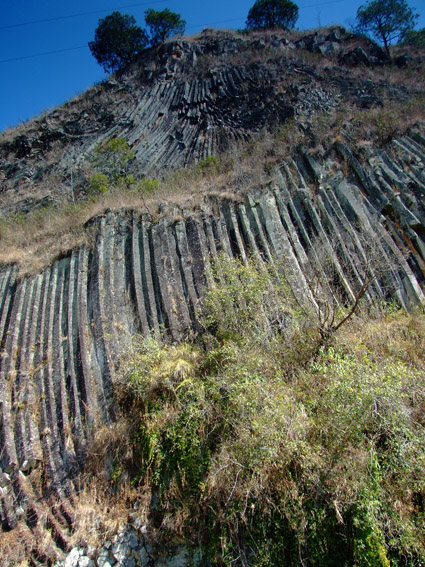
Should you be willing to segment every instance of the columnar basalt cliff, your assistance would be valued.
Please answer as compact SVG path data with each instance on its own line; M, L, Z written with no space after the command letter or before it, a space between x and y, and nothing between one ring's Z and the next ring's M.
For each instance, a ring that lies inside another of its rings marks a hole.
M309 294L307 278L309 259L319 241L333 262L339 283L348 302L355 297L354 282L362 280L361 264L367 253L365 242L375 242L375 252L393 267L373 281L366 295L369 301L392 298L407 309L422 303L425 274L425 138L419 127L387 144L385 149L368 149L368 160L360 163L347 142L337 141L329 153L316 157L304 146L273 171L271 184L232 199L207 198L198 211L189 212L164 204L159 218L124 210L109 211L90 222L94 237L93 247L82 245L32 277L21 278L15 265L0 268L0 468L0 519L5 532L24 525L35 540L48 527L51 546L43 557L32 556L35 564L66 552L74 519L73 504L74 482L84 468L88 443L98 424L115 420L114 376L119 359L133 335L166 332L174 340L179 341L197 326L197 311L206 286L205 271L209 259L221 252L244 259L252 255L267 261L282 259L295 294L300 298ZM271 36L264 39L209 38L194 42L177 41L160 47L155 59L144 56L125 73L29 125L27 129L1 143L5 215L34 204L29 188L42 200L66 189L69 170L77 167L97 144L113 137L125 137L136 153L134 172L156 174L164 166L177 167L208 156L266 127L273 128L294 116L304 123L312 113L337 108L341 96L351 97L357 106L374 105L378 100L376 84L356 77L342 67L326 68L320 78L311 68L289 58L297 43ZM218 55L240 57L253 48L262 54L273 48L272 61L222 68ZM332 50L344 57L354 51L343 47L339 30L312 43L311 50ZM408 97L405 90L387 87L392 96ZM307 79L299 84L286 84L293 75ZM57 179L57 188L43 181Z
M326 113L347 103L358 109L380 106L384 97L397 102L407 101L412 93L405 85L399 86L382 80L372 81L356 71L358 63L381 67L388 62L381 49L365 40L361 49L357 37L337 28L327 33L304 35L290 39L281 33L236 37L233 33L206 32L194 41L174 41L149 51L120 75L111 78L45 115L6 133L0 143L0 178L2 182L2 208L7 214L25 212L34 207L84 189L87 181L85 174L88 159L96 147L111 138L125 138L136 153L133 169L135 173L150 176L158 175L164 168L181 167L232 146L235 141L246 140L263 129L276 129L289 118L295 117L306 126L313 113ZM322 50L328 54L324 64L316 68L317 61L323 59ZM358 61L355 54L361 51L365 60Z

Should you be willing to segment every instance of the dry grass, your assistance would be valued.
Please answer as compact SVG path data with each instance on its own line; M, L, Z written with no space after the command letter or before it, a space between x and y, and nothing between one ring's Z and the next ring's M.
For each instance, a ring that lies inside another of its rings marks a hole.
M360 150L366 145L384 145L393 137L416 125L424 125L425 59L419 50L413 51L414 61L408 68L385 67L367 68L362 66L341 70L335 66L335 60L298 49L285 51L272 48L272 39L279 38L294 42L306 36L306 32L279 30L244 32L206 30L201 34L183 40L195 41L212 36L218 39L245 39L237 53L224 54L212 57L215 66L246 65L261 60L265 66L272 66L280 78L276 88L276 95L285 95L289 80L292 85L306 80L306 75L296 75L285 63L297 63L309 66L323 78L319 81L308 76L312 89L329 80L332 85L332 74L338 71L350 81L371 80L375 85L384 106L365 110L354 108L354 102L344 101L333 111L316 114L305 121L310 133L306 135L295 121L289 121L273 134L265 130L250 142L235 146L217 157L217 164L200 164L176 171L165 171L156 194L142 195L135 191L112 190L96 198L73 204L64 199L62 194L70 192L56 165L61 163L63 152L70 153L59 140L46 155L46 163L54 167L31 196L37 198L48 194L58 197L61 190L63 200L57 204L27 215L0 222L0 264L18 264L21 276L34 275L57 258L64 256L84 243L90 245L91 237L85 226L88 221L110 209L133 210L141 214L147 213L156 220L165 208L176 218L196 209L203 203L219 198L240 199L244 193L267 185L272 179L274 167L295 153L300 143L305 143L313 151L318 148L330 149L335 140L350 140ZM101 85L96 85L82 95L76 96L60 109L60 121L64 122L71 117L76 118L83 108L90 108L94 100L107 106L112 100L110 92ZM55 110L2 134L0 141L7 141L22 133L38 131L45 121L55 120ZM28 194L24 179L9 198L16 200ZM199 58L198 72L210 68L209 56ZM368 40L357 37L347 41L347 49ZM265 49L252 49L256 39L265 41ZM152 55L143 54L143 62L152 63ZM130 69L130 74L140 69L140 62ZM326 35L331 28L315 31ZM419 94L409 97L409 89Z
M29 567L28 557L33 546L33 535L30 529L25 524L21 523L13 530L9 532L0 532L0 564L4 567Z
M122 486L116 494L112 493L110 485L104 480L102 481L91 476L74 501L75 522L69 542L70 546L87 547L101 547L107 540L111 540L123 526L127 526L129 522L129 514L134 507L135 502L138 502L138 514L142 522L146 522L150 496L128 485Z
M424 357L425 347L425 325L424 308L419 308L408 316L402 311L382 311L378 317L370 317L366 314L361 317L356 317L349 326L341 328L340 332L336 335L336 346L349 351L352 344L363 344L376 360L388 360L396 356L400 360L419 369L425 370L425 361Z
M215 202L222 199L240 201L246 193L254 191L266 186L272 181L275 168L294 154L301 143L309 143L296 121L289 121L273 134L265 130L248 142L242 143L219 155L210 157L190 167L165 172L155 191L148 194L133 189L113 188L108 192L77 203L66 201L50 206L27 215L0 221L0 237L2 244L0 251L0 264L17 264L21 278L38 273L55 260L66 255L83 244L91 247L94 233L86 226L89 220L104 214L108 210L134 211L155 221L166 214L171 218L183 218L192 212L196 212L202 204ZM423 96L412 97L404 106L390 100L381 108L374 108L366 111L338 109L332 113L312 116L311 130L314 134L313 146L309 150L328 148L337 140L348 138L358 144L359 152L363 144L383 146L395 136L414 126L424 127L423 112Z
M238 200L241 193L264 185L271 180L270 171L278 161L273 148L273 136L267 135L260 141L241 145L209 162L208 158L199 164L184 169L166 172L154 193L146 195L136 190L125 190L121 187L113 188L108 192L78 203L67 201L34 212L25 216L18 216L6 221L0 221L0 238L3 244L0 251L0 264L17 264L22 278L39 272L56 259L68 254L83 244L90 246L92 242L92 236L86 225L90 219L100 216L108 210L131 210L157 220L164 212L164 203L168 204L166 210L174 216L179 216L183 210L187 212L196 211L201 204L217 198ZM264 167L257 167L260 162Z

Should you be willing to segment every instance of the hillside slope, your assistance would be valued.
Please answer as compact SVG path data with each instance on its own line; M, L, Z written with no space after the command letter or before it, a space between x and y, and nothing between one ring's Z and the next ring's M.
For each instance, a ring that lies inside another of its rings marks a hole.
M27 211L39 204L84 192L90 157L97 146L112 138L125 138L135 152L134 173L152 177L161 175L164 169L184 166L232 147L235 141L247 140L257 133L276 130L292 117L306 128L313 114L345 112L352 116L358 110L386 107L391 116L391 103L421 106L421 99L415 100L415 94L423 94L423 56L416 56L408 68L390 68L383 51L367 40L351 35L340 27L311 34L263 33L238 36L231 32L207 31L193 40L173 41L148 51L120 75L108 79L59 108L3 134L0 140L0 172L2 183L1 209L7 213ZM384 137L390 135L393 124L382 124L379 134ZM397 58L401 65L410 59L402 55Z
M128 69L58 109L15 130L4 133L0 145L4 223L51 201L58 208L65 199L84 200L90 169L88 155L109 138L125 138L135 153L131 172L136 176L164 177L172 195L173 179L169 171L218 155L211 185L225 159L241 141L248 154L266 138L273 142L265 145L266 185L238 174L239 162L233 163L235 184L180 203L157 203L156 210L133 210L127 207L104 211L85 226L92 239L74 249L62 250L61 257L29 277L20 276L18 264L0 267L0 371L1 429L0 516L3 532L22 534L23 552L32 556L32 564L46 564L71 549L78 490L96 432L115 422L120 408L114 390L119 360L136 333L161 335L164 331L172 341L182 341L199 327L198 313L207 282L205 273L209 259L218 255L282 262L293 294L301 305L309 296L317 306L309 277L319 250L325 251L335 285L341 292L340 307L354 302L367 277L372 274L364 299L372 306L390 300L409 310L423 304L425 273L425 132L421 123L423 86L414 74L424 62L418 56L410 68L390 68L377 47L337 29L302 37L263 33L240 38L229 33L208 32L195 39L170 42L144 55Z

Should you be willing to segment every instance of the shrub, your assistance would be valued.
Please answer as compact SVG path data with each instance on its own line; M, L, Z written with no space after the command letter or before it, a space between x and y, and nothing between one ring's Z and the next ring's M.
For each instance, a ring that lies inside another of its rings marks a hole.
M401 41L402 45L408 45L416 47L425 47L425 28L422 28L418 30L410 30L403 34Z
M108 177L104 174L100 173L95 173L89 178L88 189L89 194L94 195L102 193L106 193L109 189L109 181Z
M422 369L401 359L396 348L384 359L352 335L349 348L330 346L288 372L279 344L287 345L293 338L290 333L300 324L290 296L276 268L251 261L247 265L220 257L210 269L210 281L201 318L206 329L195 345L188 342L175 345L150 337L138 340L122 364L122 379L137 400L138 413L129 419L138 426L133 439L140 480L152 485L160 500L154 514L164 536L183 532L192 543L201 543L215 565L297 566L301 557L304 565L324 566L360 566L419 565L425 558L423 535L425 485L423 471L425 460L425 383ZM276 313L285 313L285 326L269 326ZM403 315L406 329L410 328L410 317ZM423 333L424 327L415 326L415 333ZM392 321L383 318L380 323L383 327Z
M100 173L106 176L111 183L115 183L126 176L129 170L130 162L134 159L135 153L131 149L127 142L124 138L113 138L95 148L94 152L90 158L91 165Z

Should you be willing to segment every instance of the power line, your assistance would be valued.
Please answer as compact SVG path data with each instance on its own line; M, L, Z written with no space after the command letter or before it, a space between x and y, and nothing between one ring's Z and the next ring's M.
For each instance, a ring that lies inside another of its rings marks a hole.
M35 54L23 56L2 60L0 60L0 63L3 63L17 61L27 59L34 58L47 55L72 51L78 50L80 49L87 48L87 45L83 45L85 46L80 46L76 47L68 48L57 50L46 52Z
M42 23L51 22L79 17L112 11L122 9L132 8L136 7L145 6L153 4L163 3L168 0L155 0L153 1L121 6L114 8L93 11L85 12L78 13L65 16L61 16L50 18L36 20L3 26L0 26L0 30L6 29L10 29L19 27Z
M67 52L87 48L87 44L82 46L80 46L69 48L67 48L40 53L22 56L1 60L0 59L0 64L2 63L11 62L44 56L54 54ZM243 18L238 18L236 19L224 20L216 22L212 22L205 24L201 24L190 26L186 29L191 29L193 28L211 25L215 25L237 21L239 21Z
M33 58L54 54L68 52L86 48L87 45L67 48L40 53L0 60L0 64L2 63L18 61ZM48 19L20 24L16 24L13 26L6 26L0 27L2 29L9 27L16 27L22 25L30 25L30 24L57 20L91 14L108 11L110 10L101 10L103 11L90 12ZM243 20L243 17L201 24L195 24L186 28L187 29L194 29L204 27L239 21ZM299 7L299 10L323 6L324 5L340 3L346 0L330 0L328 1L306 6ZM121 6L120 9L151 4L159 3L166 0L157 0L153 2L134 4L133 5Z
M110 11L145 6L153 4L163 3L168 0L153 0L155 1L125 5L107 9L85 12L64 16L60 16L49 18L24 22L2 26L0 26L0 30L9 29L37 24L57 21L101 13L104 13ZM340 3L347 0L330 0L330 1L318 3L306 6L300 6L299 10L310 8L323 6L324 5ZM225 23L231 21L236 21L242 18L231 20L227 20L223 22L216 22L219 23ZM201 24L204 25L215 25L215 23L211 23L209 24ZM190 26L190 29L198 26Z

